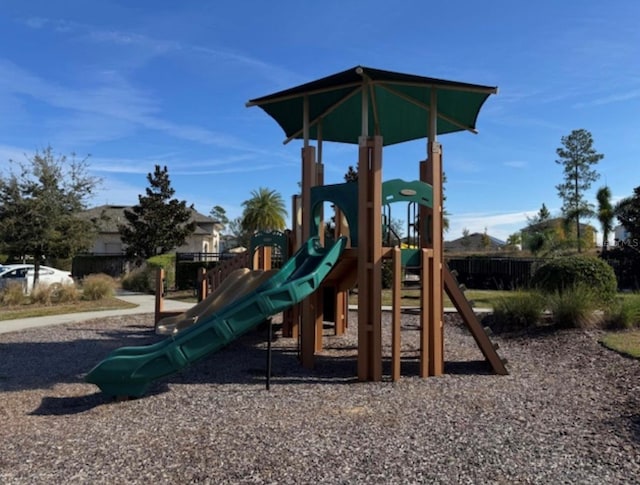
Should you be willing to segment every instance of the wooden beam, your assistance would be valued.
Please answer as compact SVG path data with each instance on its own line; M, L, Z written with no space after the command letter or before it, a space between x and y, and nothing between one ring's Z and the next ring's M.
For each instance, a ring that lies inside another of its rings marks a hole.
M306 241L310 238L311 224L311 214L310 216L311 202L310 197L311 187L315 185L317 174L317 169L315 161L315 148L312 146L302 148L302 242ZM301 304L301 323L300 327L301 339L301 359L303 367L308 368L313 368L314 364L314 357L316 346L315 319L315 310L311 298L306 298Z
M391 377L392 381L398 381L401 376L401 304L402 280L401 251L399 247L395 247L393 251L392 264L393 277L392 294L392 341L391 372Z
M419 376L425 379L429 374L429 351L430 347L429 342L430 335L429 328L430 319L429 314L432 304L432 279L433 251L430 249L422 248L420 253L421 257L420 262L421 279L420 300L420 337L419 360Z
M507 375L508 373L503 361L499 356L493 344L490 340L469 302L464 295L451 271L445 264L444 275L445 289L447 294L456 308L464 323L471 333L483 354L495 373L501 375Z
M429 142L429 161L431 170L433 193L433 215L431 223L432 229L432 247L434 256L431 268L431 281L432 285L431 292L432 298L430 312L429 330L430 334L429 343L429 375L434 376L442 375L444 371L443 340L443 322L444 318L443 309L443 281L442 277L443 263L442 202L442 162L439 142Z
M358 180L358 228L359 232L358 261L358 288L359 294L358 317L358 379L378 381L382 379L381 295L382 283L381 275L382 251L382 230L381 226L382 194L382 137L361 137L359 145Z

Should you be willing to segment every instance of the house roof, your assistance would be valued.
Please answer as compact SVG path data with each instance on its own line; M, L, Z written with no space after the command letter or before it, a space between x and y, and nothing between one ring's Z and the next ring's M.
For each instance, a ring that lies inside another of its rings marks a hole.
M476 232L451 241L445 241L444 246L446 250L455 251L460 251L484 249L483 238L484 234ZM487 249L495 249L500 248L506 245L504 241L489 235L489 244Z
M84 217L97 222L100 232L105 233L118 233L118 225L128 223L124 215L124 211L132 208L132 206L116 205L102 205L87 210L82 213ZM216 220L190 208L191 212L191 216L190 221L195 221L197 225L194 234L210 234L200 227L200 224L219 224Z

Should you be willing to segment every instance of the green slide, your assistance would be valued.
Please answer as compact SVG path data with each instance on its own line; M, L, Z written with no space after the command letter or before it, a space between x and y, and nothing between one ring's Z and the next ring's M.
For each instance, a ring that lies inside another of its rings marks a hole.
M219 350L269 317L298 303L318 289L323 279L329 274L341 255L346 244L346 238L340 238L331 246L323 248L317 237L308 240L294 256L287 261L281 270L254 291L223 307L219 311L191 327L165 340L149 346L123 347L114 351L88 373L85 380L98 386L107 395L139 397L143 395L152 381L173 374L209 354Z

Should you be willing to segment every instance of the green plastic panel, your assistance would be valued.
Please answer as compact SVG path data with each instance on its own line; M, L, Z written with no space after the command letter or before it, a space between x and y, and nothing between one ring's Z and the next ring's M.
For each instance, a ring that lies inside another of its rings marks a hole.
M319 288L322 281L331 271L339 259L346 245L346 238L341 238L331 246L322 247L318 238L311 238L285 264L280 271L253 292L224 307L218 312L178 334L154 345L135 347L125 347L115 350L86 375L85 380L96 385L106 394L114 396L126 396L139 397L143 395L154 380L173 374L211 353L217 351L271 316L299 303Z
M345 182L347 183L318 186L312 187L310 196L311 200L311 213L313 216L311 219L311 235L319 235L320 216L321 202L330 202L336 205L342 212L347 220L349 227L351 246L358 247L358 186L357 182Z

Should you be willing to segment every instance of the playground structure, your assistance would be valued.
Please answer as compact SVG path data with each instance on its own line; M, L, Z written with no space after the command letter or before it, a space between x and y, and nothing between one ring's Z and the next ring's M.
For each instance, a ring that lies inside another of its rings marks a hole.
M357 371L359 380L382 380L382 260L391 260L393 278L391 379L396 380L401 376L400 301L402 267L411 266L421 273L419 373L421 377L441 375L444 371L443 295L446 291L494 372L506 375L507 370L444 261L442 229L442 151L435 135L464 129L474 131L475 119L485 99L497 89L358 67L294 88L248 102L261 107L282 125L290 140L302 137L302 188L299 203L294 203L294 230L289 233L258 235L247 254L219 266L201 278L202 305L163 326L170 337L152 346L118 348L89 372L85 379L99 386L105 393L120 396L141 396L152 381L171 374L217 350L276 313L284 312L283 335L299 338L302 366L313 368L315 355L322 350L324 314L321 288L335 288L335 332L341 334L346 326L347 291L358 284L358 342ZM419 163L419 180L382 182L382 146L427 136L427 160ZM358 143L358 183L323 185L322 140ZM409 217L418 248L405 248L391 242L389 205L401 201L411 203L415 214ZM269 278L239 291L233 297L224 293L224 275L249 264ZM336 207L334 242L325 241L322 203L329 201ZM279 271L271 272L271 256L274 245L284 257L294 252ZM174 316L162 313L162 276L157 290L156 323ZM385 113L392 113L398 98L411 106L402 105L389 124L382 122ZM437 112L441 93L450 113ZM318 152L308 143L312 137L318 141ZM302 216L297 228L298 206ZM438 120L444 120L442 130L438 126ZM392 126L387 136L384 127Z
M223 347L266 320L270 316L292 307L317 290L322 282L334 267L345 247L346 239L342 238L330 246L322 246L317 238L310 238L279 270L255 289L226 304L198 322L155 344L135 347L122 347L113 351L85 376L86 381L97 385L104 393L119 397L142 396L154 380L173 374Z
M357 191L338 213L337 218L349 211L355 212L349 223L351 247L346 249L337 268L333 271L325 285L338 284L338 294L335 306L339 312L344 306L344 293L355 283L358 288L358 379L378 381L382 379L382 339L381 324L382 260L389 258L393 267L392 341L392 380L400 377L400 296L402 267L410 263L420 271L420 377L437 376L444 372L443 294L445 290L495 373L508 374L504 364L443 260L442 149L436 135L464 130L475 132L475 121L482 105L489 95L497 92L497 88L408 75L358 66L322 79L250 101L246 105L260 107L282 127L287 137L285 143L302 138L301 161L302 165L301 226L296 244L318 234L322 240L322 216L315 211L320 199L336 201L331 185L323 189L324 168L322 158L322 141L334 141L358 144ZM396 180L397 187L384 191L382 179L382 146L427 137L427 159L419 163L419 179L407 186ZM393 201L418 195L418 250L404 250L397 246L385 246L383 208ZM322 351L322 299L317 291L302 302L300 316L284 329L294 337L300 332L302 365L313 368L315 353ZM338 331L343 326L339 313L335 318ZM310 139L315 139L319 147L310 146ZM336 229L342 225L336 220Z

